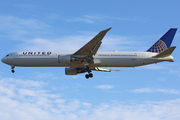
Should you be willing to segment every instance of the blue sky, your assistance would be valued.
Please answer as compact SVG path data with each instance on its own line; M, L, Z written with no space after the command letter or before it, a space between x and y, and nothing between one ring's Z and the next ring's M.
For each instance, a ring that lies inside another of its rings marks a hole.
M57 119L64 120L110 120L128 120L132 119L141 120L180 120L180 110L180 56L179 58L180 33L178 29L172 45L177 47L173 53L175 63L164 62L141 67L131 68L111 68L121 72L102 73L104 72L93 72L94 76L93 79L86 80L83 73L76 76L65 76L65 68L61 67L49 68L45 67L41 68L29 67L15 67L15 74L11 73L10 66L0 63L0 118L4 120L35 120ZM1 1L0 8L0 59L10 52L19 51L76 51L90 40L102 30L112 27L103 40L103 43L99 51L111 51L115 50L122 51L145 51L153 44L167 31L171 28L180 28L179 4L179 0L153 0L149 1L139 0L134 1L132 0L125 1L119 0L98 0L94 1L80 0L59 1L57 0L32 0L30 1L16 0Z

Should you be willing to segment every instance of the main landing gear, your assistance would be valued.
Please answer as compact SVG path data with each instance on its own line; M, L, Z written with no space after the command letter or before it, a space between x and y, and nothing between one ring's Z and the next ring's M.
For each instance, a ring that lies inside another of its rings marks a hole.
M93 73L92 75L90 68L89 70L89 66L86 66L85 68L88 73L88 74L85 75L86 79L91 78L93 77Z
M10 71L13 73L16 71L14 70L15 66L13 64L11 67L12 70Z
M91 78L94 76L92 75L94 74L90 73L85 75L86 79Z

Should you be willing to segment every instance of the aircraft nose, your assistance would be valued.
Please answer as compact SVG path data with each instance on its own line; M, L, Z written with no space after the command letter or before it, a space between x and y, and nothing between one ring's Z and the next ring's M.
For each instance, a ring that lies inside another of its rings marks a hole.
M0 60L4 63L6 63L6 59L4 58L3 58Z

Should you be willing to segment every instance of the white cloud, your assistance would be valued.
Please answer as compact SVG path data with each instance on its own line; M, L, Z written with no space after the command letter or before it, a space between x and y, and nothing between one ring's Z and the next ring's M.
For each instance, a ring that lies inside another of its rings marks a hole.
M36 36L41 34L42 33L46 31L45 28L49 28L50 26L47 24L36 19L32 18L30 19L20 18L12 16L0 16L0 31L4 34L0 36L2 37L9 38L11 38L13 40L23 40L28 37L32 38L32 36Z
M99 89L111 89L115 87L111 85L110 85L97 85L96 88Z
M89 42L88 41L92 38L88 36L68 36L68 37L57 39L47 39L37 38L29 40L24 41L23 44L18 45L18 49L22 50L33 51L31 50L36 51L72 51L80 49L80 47L81 47L87 43L85 41Z
M165 94L179 94L179 90L173 89L168 89L154 88L141 88L139 89L131 90L131 92L136 93L148 93L161 92Z
M93 105L92 104L85 102L83 102L82 105L84 105L84 106L89 108Z
M106 23L108 22L112 22L112 20L128 21L141 22L147 22L151 21L151 20L147 18L133 17L129 18L125 17L120 17L106 16L99 14L95 14L93 15L85 15L78 17L65 18L64 20L72 22L83 22L92 24L106 22Z
M165 120L169 120L173 119L174 120L178 120L180 117L180 113L179 115L178 110L180 110L180 108L176 107L180 105L180 99L176 99L178 100L167 101L155 102L148 102L140 104L130 105L123 105L118 103L112 104L103 103L96 108L94 109L93 113L89 116L87 117L90 119L97 119L110 120L108 119L115 120L120 120L118 119L125 120L129 120L133 119L142 120L153 120L151 119L157 120L161 120L161 119Z
M148 18L136 17L128 17L130 18L124 17L107 17L110 19L118 20L125 21L129 21L142 22L147 22L152 21L152 20Z
M96 14L98 15L85 15L78 17L72 17L67 19L67 21L72 22L83 22L93 24L97 23L98 20L102 20L100 21L104 20L104 16L100 15Z
M50 35L54 34L53 30L50 28L53 27L45 23L36 19L30 19L20 18L12 16L0 16L0 31L4 32L4 37L10 37L12 41L13 40L17 40L22 42L22 44L18 44L17 49L19 51L27 50L28 51L38 51L36 50L42 51L46 50L53 51L76 51L79 49L92 39L100 30L96 32L89 32L83 35L66 36L59 38L54 38L54 37L50 39L46 37L47 32ZM131 37L124 36L112 35L110 37L106 35L103 40L100 50L104 51L123 50L136 50L134 44L134 43L138 43L137 42L133 36L133 41ZM105 17L101 15L84 15L82 20L86 21L87 22L94 23L93 19L94 20L104 19ZM44 38L40 37L43 36Z
M9 30L7 31L12 32L14 30L26 30L24 29L29 30L42 29L46 27L48 27L50 26L46 24L35 19L25 19L12 16L0 16L0 30Z
M24 43L18 45L18 51L55 51L76 51L78 50L91 40L97 33L98 35L98 32L94 34L94 36L90 35L84 35L66 36L61 38L53 39L47 39L37 38L25 40L21 41ZM108 51L119 50L123 50L134 49L133 44L133 43L130 39L132 38L117 36L113 36L109 37L105 36L102 42L102 44L99 50L100 51Z
M160 120L160 119L167 120L180 120L180 115L179 113L180 109L180 99L164 101L154 102L156 101L150 102L152 101L135 104L135 103L127 105L123 103L117 101L108 103L102 103L96 106L90 103L81 101L76 99L64 99L58 94L54 94L44 89L47 83L39 81L27 80L7 78L0 78L0 108L0 113L1 119L6 120L33 120L31 119L42 120L56 119L67 120L80 120L84 119L89 120L95 119L112 120L120 120L118 119L124 120L135 119L142 120L146 119L147 120L153 120L151 119ZM114 87L110 85L101 85L99 89L110 89ZM164 91L162 88L157 91ZM148 89L144 91L149 91Z
M103 39L102 44L100 48L101 51L111 51L115 50L122 51L126 51L131 49L135 49L134 48L135 39L133 42L130 37L122 36L112 35L110 36L105 36Z
M46 79L52 78L50 79L54 80L59 78L54 75L55 74L49 73L44 73L43 73L38 72L34 74L38 74L36 76L37 78Z
M13 97L15 94L12 87L6 88L8 87L0 86L0 94L5 94L9 97Z
M131 90L131 92L136 93L152 93L154 91L150 88L141 88L139 89Z
M14 89L15 85L16 82L16 86L18 87L19 86L22 88L40 88L47 83L40 81L25 80L21 79L9 78L0 78L0 85L3 85L7 87L8 86L9 87L13 87Z

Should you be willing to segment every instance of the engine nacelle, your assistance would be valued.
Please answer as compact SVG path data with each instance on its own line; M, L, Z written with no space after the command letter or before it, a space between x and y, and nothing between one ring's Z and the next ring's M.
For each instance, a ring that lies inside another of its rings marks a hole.
M69 64L69 63L74 61L78 61L79 59L74 57L70 55L59 55L58 58L58 62L60 63Z
M63 55L65 56L59 55L58 58L58 62L61 63L70 63L71 61L71 56L69 55Z
M65 74L68 75L77 75L77 68L73 67L71 68L65 68Z

